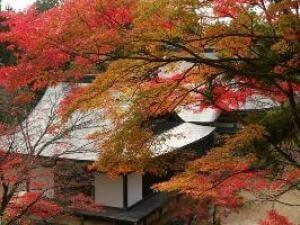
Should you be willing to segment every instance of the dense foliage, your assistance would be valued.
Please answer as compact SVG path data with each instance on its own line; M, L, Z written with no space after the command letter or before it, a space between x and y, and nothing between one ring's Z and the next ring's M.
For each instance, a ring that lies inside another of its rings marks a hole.
M5 13L10 30L1 35L1 41L10 41L9 48L16 53L17 64L0 68L0 83L9 90L13 90L26 87L36 91L61 81L73 81L82 79L86 74L97 74L94 82L85 88L77 89L64 101L61 111L62 117L67 118L71 112L78 110L104 109L103 117L112 120L113 129L94 134L91 138L103 139L99 161L93 165L93 169L106 171L113 175L133 171L157 171L153 162L149 142L153 135L147 124L152 119L173 111L179 106L195 108L201 110L206 107L211 107L232 115L241 128L238 133L221 141L220 145L208 152L205 156L190 162L184 172L174 177L168 182L157 185L158 189L168 191L175 190L201 201L208 201L212 205L230 208L242 205L243 201L240 190L264 193L267 189L271 190L266 199L279 202L278 197L290 190L299 188L300 167L299 146L300 114L297 100L300 89L299 65L300 61L300 45L299 0L241 0L237 1L225 0L165 0L149 1L127 0L110 1L104 0L79 0L75 1L64 1L61 6L39 13L33 8L24 13ZM236 113L251 96L258 96L275 101L278 105L267 112L252 115L246 119L241 117ZM269 221L261 224L271 224L272 218L278 215L271 212ZM208 48L213 49L214 53L207 53ZM178 67L185 67L181 71Z

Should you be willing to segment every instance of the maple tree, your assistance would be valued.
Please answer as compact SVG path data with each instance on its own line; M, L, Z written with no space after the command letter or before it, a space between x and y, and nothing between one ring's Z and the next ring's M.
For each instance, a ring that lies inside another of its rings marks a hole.
M78 130L83 124L71 124L71 126L60 126L58 120L58 114L50 115L46 122L45 130L38 134L35 125L36 121L28 121L27 117L32 114L30 107L25 109L24 105L30 106L32 102L36 102L45 87L60 81L79 79L85 73L99 69L98 56L92 54L89 58L69 52L69 48L73 51L76 44L80 53L91 43L98 44L99 52L111 52L114 48L112 43L107 43L106 39L109 35L116 37L117 31L110 26L122 26L126 24L128 19L123 20L126 12L123 5L108 7L107 3L97 10L95 6L96 1L90 1L91 5L84 1L76 1L76 4L66 3L63 10L55 8L39 14L33 6L26 12L4 12L0 15L5 19L1 25L9 28L1 34L1 43L9 43L7 49L13 53L16 60L12 64L1 67L1 86L5 88L9 96L1 106L4 113L11 116L10 124L5 124L1 137L3 168L1 172L1 186L4 191L1 195L1 222L8 224L27 224L33 220L45 220L69 210L84 209L88 211L98 211L102 209L86 195L88 178L82 183L74 178L74 171L77 172L77 179L88 172L83 170L81 176L78 176L80 169L73 165L68 168L53 169L63 174L54 174L67 182L56 183L50 187L45 181L41 182L35 181L51 177L51 173L30 174L37 168L41 170L50 163L58 162L59 155L43 158L44 153L49 146L54 146L54 150L64 143L64 138L72 136L72 132ZM98 25L103 27L95 37L87 32L85 38L90 37L90 42L86 38L87 43L80 43L81 39L73 40L83 25L92 32ZM94 9L94 15L85 10L84 19L78 18L77 9L84 6L88 9ZM71 28L69 34L63 28L62 32L57 32L58 25ZM68 150L67 143L62 149L69 153L76 153L79 149ZM49 199L45 194L54 189L56 196ZM98 19L98 13L106 15L108 20L104 21ZM49 135L54 137L44 143ZM65 43L64 41L68 34L70 38ZM115 13L115 18L108 18ZM102 41L96 41L100 36ZM16 163L20 168L15 169ZM67 24L60 24L63 20ZM62 165L69 164L63 161ZM29 186L27 191L24 185ZM69 21L64 20L70 16ZM77 25L79 30L74 30ZM57 113L56 109L51 113ZM85 121L84 127L88 126ZM74 19L78 22L76 26Z
M34 96L24 97L22 92L10 101L10 108L7 108L6 113L10 113L13 116L9 123L1 123L0 136L0 214L1 222L6 225L21 224L34 224L41 221L51 221L58 216L65 215L70 215L74 210L81 209L88 211L98 211L102 210L101 206L93 202L90 191L92 180L91 176L86 170L87 164L72 162L60 157L65 154L75 154L83 151L80 144L77 148L72 148L68 142L68 138L72 138L78 130L82 129L83 122L79 120L64 126L59 126L60 123L58 111L53 109L58 108L59 100L54 100L55 96L48 96L52 99L41 100L43 104L39 103L40 108L34 111L24 108L22 104L28 104ZM42 116L39 110L46 111L50 109L51 111ZM49 155L49 147L55 152ZM86 120L84 124L85 129L88 125ZM53 100L52 104L49 100Z
M95 165L101 170L120 172L126 172L138 169L135 160L145 161L143 155L151 155L145 143L151 136L151 132L145 125L149 119L173 111L178 105L185 106L196 104L200 110L204 107L212 107L233 115L244 127L236 136L228 138L221 147L212 150L204 157L190 163L185 172L164 183L157 186L158 190L169 191L176 190L201 201L209 199L213 205L227 209L241 206L244 202L242 196L238 194L241 190L263 193L272 189L271 193L265 193L267 201L281 202L277 199L289 190L296 189L299 184L299 107L296 100L299 90L299 3L295 1L239 1L239 5L234 1L147 1L140 4L132 23L132 29L127 32L127 43L122 43L122 54L114 57L118 60L111 63L106 71L97 77L91 86L74 94L73 100L77 97L78 101L71 101L67 110L101 108L109 107L106 115L114 120L116 129L104 134L110 137L100 148L103 154ZM266 113L259 114L246 121L236 115L236 111L253 95L261 96L283 104L283 108L278 107ZM190 63L185 71L176 72L176 68L181 62ZM171 76L164 75L160 70L165 67L170 71ZM128 159L119 157L126 155L128 149L133 152ZM214 49L214 54L205 54L207 47ZM117 97L111 94L112 90L121 94ZM147 163L150 157L146 157L144 169L147 169ZM120 110L122 103L128 106ZM137 132L141 138L136 142ZM209 10L210 6L214 11L214 15ZM95 138L103 137L102 133ZM117 143L112 148L111 143Z
M63 7L59 8L53 8L41 14L37 12L34 8L28 9L27 13L5 13L7 20L6 24L10 27L10 31L1 35L2 40L8 40L12 44L8 47L13 50L18 57L18 62L15 66L2 68L2 83L7 89L11 89L23 87L27 85L32 85L34 89L40 89L59 81L82 78L83 74L92 73L100 69L105 55L115 50L117 43L121 40L122 30L130 20L131 16L127 9L131 5L128 3L116 2L108 6L108 2L102 1L97 5L99 1L92 0L88 1L65 2ZM79 32L83 36L78 36ZM102 17L107 19L101 20Z
M104 170L112 174L150 170L156 171L149 145L153 133L147 124L152 119L173 111L179 106L188 107L192 105L201 110L206 107L215 108L231 116L243 127L237 134L221 141L220 146L211 150L204 156L189 163L185 171L170 180L157 186L158 189L168 191L175 190L201 201L207 201L216 206L224 208L236 208L244 203L239 191L244 190L261 193L270 188L272 193L265 193L265 200L279 202L278 198L282 194L299 186L299 132L300 128L299 107L297 99L300 90L299 77L299 32L299 2L295 0L241 0L237 1L227 0L167 0L145 1L123 0L110 2L105 0L64 1L61 6L39 14L33 9L29 9L26 13L6 14L10 31L1 35L1 41L10 40L11 46L18 58L18 62L13 66L1 68L1 84L9 90L27 87L37 90L60 81L82 79L85 74L98 74L92 84L83 88L75 89L62 104L61 115L65 118L74 111L81 110L105 109L102 117L112 120L114 129L96 133L89 138L104 140L99 147L101 154L99 161L94 164L92 169ZM267 112L257 113L246 119L240 117L237 112L251 96L260 96L271 100L278 105ZM183 64L184 70L177 70ZM213 48L213 53L207 51Z

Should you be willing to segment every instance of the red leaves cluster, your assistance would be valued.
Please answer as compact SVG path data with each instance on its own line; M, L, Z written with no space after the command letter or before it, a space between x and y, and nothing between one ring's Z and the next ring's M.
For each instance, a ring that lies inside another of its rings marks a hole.
M38 191L25 191L21 188L25 188L26 182L29 179L35 179L38 177L31 177L29 170L30 161L23 156L15 153L1 151L0 154L0 160L1 158L0 167L1 180L0 184L1 188L8 188L7 193L2 192L3 197L1 197L1 201L7 201L7 207L0 209L4 211L5 216L5 220L10 221L17 220L21 225L26 219L29 215L43 219L45 219L57 215L61 211L61 207L53 201L48 199L44 195L44 191L39 191L45 188L45 183L32 182L32 184L36 189ZM11 193L13 195L10 197Z
M81 193L71 197L70 201L71 203L69 207L69 208L77 210L94 212L98 212L102 210L102 207L99 205L95 203L93 199Z
M185 172L167 182L156 185L159 190L168 191L172 191L176 190L193 198L203 201L208 201L214 205L221 206L227 213L229 209L234 209L243 205L245 201L241 192L248 193L279 193L291 185L298 182L300 178L299 170L294 169L283 171L283 173L279 178L272 176L272 170L255 168L251 166L256 159L254 155L250 154L246 156L241 156L235 155L239 148L243 149L251 148L251 143L262 141L265 130L261 127L256 125L252 125L245 128L237 135L232 136L226 140L225 146L217 147L210 151L205 155L189 164Z
M293 223L289 222L286 217L285 217L274 210L272 210L268 212L267 218L259 223L259 225L293 225Z
M204 108L211 107L225 111L244 109L243 107L249 103L250 108L256 109L254 107L263 108L268 108L284 102L288 99L286 93L291 91L295 94L300 93L300 85L294 83L290 84L285 81L278 82L277 86L267 85L255 78L246 78L242 76L237 76L236 78L229 81L223 81L222 78L215 79L211 85L202 85L192 91L194 101L197 101L197 105L199 105L199 111ZM175 73L166 78L162 78L158 76L154 78L149 82L147 83L147 87L152 88L156 88L163 85L172 85L181 83L183 85L193 85L193 81L189 81L189 76L186 76L181 73ZM176 89L171 96L177 97L183 94Z
M66 1L62 7L58 8L54 8L43 13L38 13L34 9L30 9L25 13L5 13L6 23L9 27L9 31L0 34L0 39L2 42L9 41L11 50L13 49L18 60L18 64L13 67L2 67L0 70L1 75L0 80L0 84L11 90L29 85L36 89L42 88L50 84L69 79L77 79L88 73L92 73L96 63L102 60L100 56L106 57L105 55L112 52L118 45L122 41L121 36L121 31L132 22L132 11L130 3L125 1L116 1L112 2L105 0L98 1L94 0L80 0L78 1Z
M0 161L1 159L0 166L0 172L2 176L0 184L1 186L4 182L5 183L9 185L12 185L18 182L24 178L24 173L22 172L24 168L23 160L21 156L17 154L13 153L7 153L3 151L0 151Z
M244 7L246 7L250 5L254 5L258 3L260 1L256 0L213 0L214 8L215 12L220 16L228 17L232 17L232 18L236 17L238 13L242 11Z
M8 191L13 190L12 195L9 193L2 193L3 197L1 196L0 201L8 202L6 208L1 208L5 215L5 221L16 221L20 224L27 224L28 218L47 219L56 216L64 212L66 208L60 203L65 202L68 210L83 210L87 211L98 212L102 210L102 207L94 202L94 199L79 192L73 193L65 193L61 196L54 191L60 188L64 190L69 187L63 186L58 182L52 184L49 180L53 179L53 171L42 167L32 168L30 167L33 162L38 163L35 161L31 161L28 156L0 151L0 172L1 176L0 185L1 188L7 187ZM80 188L77 183L68 188ZM52 192L55 194L48 196L48 191ZM67 170L62 172L67 173Z
M55 216L56 215L61 211L61 207L52 201L44 198L43 193L35 192L26 192L22 194L23 195L13 197L13 198L10 203L6 212L8 217L11 218L16 218L20 215L26 214L44 219Z
M103 24L108 27L106 28L111 28L113 29L117 27L120 27L130 25L131 21L132 23L133 17L131 11L129 7L119 7L117 8L110 8L105 10L103 14Z
M254 94L253 89L249 88L232 88L232 87L228 85L224 85L220 84L221 85L216 85L210 90L207 89L207 87L203 87L199 88L198 92L199 90L198 100L199 100L204 103L201 105L204 107L211 106L218 109L225 111L230 111L234 109L238 109L242 107L245 103L248 97Z

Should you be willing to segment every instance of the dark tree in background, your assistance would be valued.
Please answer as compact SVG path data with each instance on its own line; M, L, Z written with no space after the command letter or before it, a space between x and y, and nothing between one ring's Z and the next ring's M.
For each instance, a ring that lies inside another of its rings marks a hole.
M13 104L15 96L17 96L21 93L27 96L27 89L16 90L15 93L9 93L2 87L0 87L0 122L11 123L16 120L7 115L11 115L11 112L7 112L10 110L16 111L17 114L20 115L24 114L25 111L31 111L32 108L41 96L43 92L39 93L31 93L30 95L34 96L36 100L32 102L34 103L21 106L20 105L16 106ZM0 67L11 66L15 65L17 59L15 55L7 48L12 44L7 42L0 42ZM48 10L54 7L59 5L60 0L38 0L33 4L39 12L43 12ZM0 32L7 32L9 28L5 24L5 18L0 14ZM2 0L0 0L0 6L1 12L8 11L13 11L13 8L10 6L3 6L6 8L2 8L2 4L1 5ZM23 120L23 117L19 118L20 116L17 118Z
M36 9L41 12L47 11L48 10L54 7L59 5L60 1L61 0L38 0L34 3L36 8Z
M0 43L0 66L9 65L13 64L14 58L10 51L7 50L9 43L2 43L4 42ZM8 30L7 26L2 23L6 20L5 19L1 14L0 16L0 32L4 32ZM2 11L2 1L0 0L0 11Z
M16 61L16 59L12 53L12 52L8 50L8 48L10 44L9 42L0 42L0 67L14 65ZM11 97L1 86L0 88L0 122L8 122L8 120L11 120L5 115L7 114L6 110L10 104L10 97ZM8 31L8 27L5 24L5 19L2 14L1 16L0 14L0 33ZM2 9L2 1L0 0L0 12L12 10L8 5L5 9Z

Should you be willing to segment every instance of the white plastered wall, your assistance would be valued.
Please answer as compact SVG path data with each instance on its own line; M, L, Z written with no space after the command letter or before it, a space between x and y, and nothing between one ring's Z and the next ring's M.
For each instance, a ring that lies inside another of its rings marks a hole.
M95 202L101 205L106 206L114 207L123 208L123 177L120 176L120 177L113 179L108 178L106 175L97 173L95 175Z
M142 200L143 196L142 190L143 188L142 175L134 173L128 175L128 208L141 200Z

